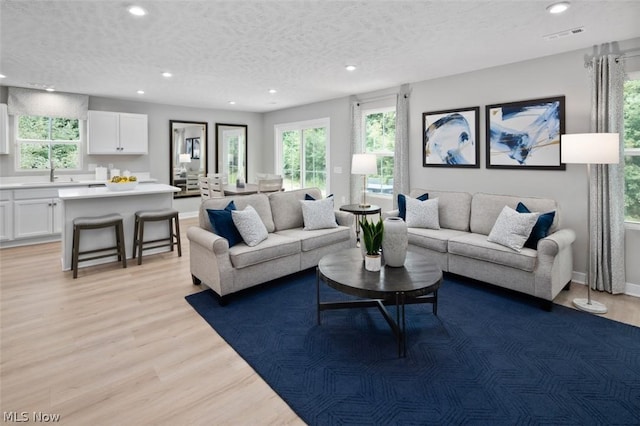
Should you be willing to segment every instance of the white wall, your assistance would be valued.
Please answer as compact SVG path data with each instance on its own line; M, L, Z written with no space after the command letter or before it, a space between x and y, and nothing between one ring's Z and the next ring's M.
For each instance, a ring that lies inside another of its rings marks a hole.
M567 133L590 132L590 88L588 72L584 65L585 56L593 53L589 48L564 54L438 79L413 83L410 101L410 187L420 188L492 193L552 198L559 202L561 213L561 226L576 230L577 240L574 246L574 269L579 280L586 269L586 253L587 227L586 222L587 194L586 167L581 165L567 165L566 171L513 170L485 169L485 121L484 107L490 104L565 95L565 128ZM473 106L480 106L481 169L428 168L422 167L422 113L425 112ZM333 100L265 114L263 138L266 146L273 145L273 124L305 120L327 116L331 118L331 167L340 166L344 172L340 175L332 174L332 191L338 199L349 194L349 133L349 98ZM640 245L640 231L631 229L626 233L627 247L627 282L640 286L640 265L637 261ZM618 44L623 51L640 48L640 38ZM273 167L273 158L264 158L264 167ZM363 94L358 97L367 98L373 94Z

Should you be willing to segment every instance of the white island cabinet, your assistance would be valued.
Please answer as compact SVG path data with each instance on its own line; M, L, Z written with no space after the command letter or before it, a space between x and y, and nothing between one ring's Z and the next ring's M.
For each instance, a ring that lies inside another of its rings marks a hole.
M139 184L133 190L125 191L112 191L105 187L60 189L58 194L62 207L62 270L70 270L71 264L73 225L73 220L78 217L95 217L115 213L120 214L124 220L125 245L127 258L131 258L133 253L133 235L135 216L135 212L142 210L152 210L168 208L172 207L174 192L178 192L180 188L164 184ZM112 228L91 230L83 230L81 236L80 247L82 251L106 247L115 246L115 234ZM168 238L168 224L164 222L151 222L145 224L145 240L154 240L160 238ZM80 267L101 263L116 261L118 257L114 256L80 263ZM159 251L166 251L171 248L155 249ZM146 254L154 252L150 250Z

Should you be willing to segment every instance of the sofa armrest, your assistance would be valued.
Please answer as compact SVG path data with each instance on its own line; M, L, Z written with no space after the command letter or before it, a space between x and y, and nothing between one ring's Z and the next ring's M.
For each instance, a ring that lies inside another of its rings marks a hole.
M399 215L399 211L400 210L396 209L394 210L393 210L385 212L382 213L382 218L385 219L391 217L398 217Z
M356 217L351 213L343 211L340 211L336 210L335 213L337 223L341 226L347 226L349 227L354 226L355 222L354 218Z
M216 255L228 253L229 249L228 240L216 234L196 226L192 226L187 231L187 238L192 242L216 254Z
M555 256L564 249L571 246L571 244L575 241L576 235L574 231L570 229L561 229L540 240L537 247L539 254L553 257Z

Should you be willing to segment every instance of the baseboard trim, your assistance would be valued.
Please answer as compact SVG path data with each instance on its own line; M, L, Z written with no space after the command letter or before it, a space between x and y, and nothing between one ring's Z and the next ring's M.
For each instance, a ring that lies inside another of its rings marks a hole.
M636 297L640 297L640 284L629 283L625 283L625 289L624 294ZM572 276L572 282L578 284L585 285L586 279L586 274L584 273L573 271Z
M198 217L198 211L192 211L190 212L180 212L179 215L179 219L184 219Z

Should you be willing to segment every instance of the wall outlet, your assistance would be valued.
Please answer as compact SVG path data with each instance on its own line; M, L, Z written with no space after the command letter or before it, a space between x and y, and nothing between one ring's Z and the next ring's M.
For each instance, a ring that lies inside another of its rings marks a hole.
M114 164L110 163L109 165L108 163L108 169L110 170L114 168Z

